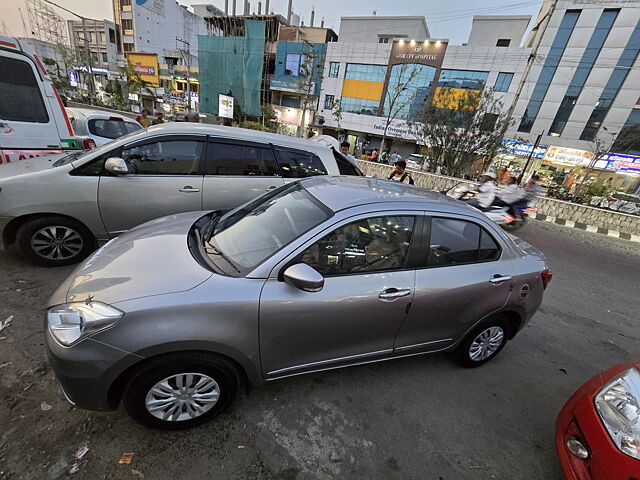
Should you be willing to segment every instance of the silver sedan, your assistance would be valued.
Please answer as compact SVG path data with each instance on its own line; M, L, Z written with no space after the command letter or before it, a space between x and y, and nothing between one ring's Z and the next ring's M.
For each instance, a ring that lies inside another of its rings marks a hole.
M539 307L551 274L540 251L500 230L480 212L446 196L414 187L368 177L315 177L285 185L221 216L219 211L179 214L147 222L112 240L82 263L49 300L46 335L50 361L69 401L85 409L113 410L121 403L133 419L156 428L186 428L217 416L236 396L243 381L254 385L293 375L434 352L449 352L464 367L478 367L495 357L526 324Z

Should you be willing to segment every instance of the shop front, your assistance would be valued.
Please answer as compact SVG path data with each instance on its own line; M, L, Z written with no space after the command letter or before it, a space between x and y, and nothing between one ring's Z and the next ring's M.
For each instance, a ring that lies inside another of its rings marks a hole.
M495 156L492 162L493 168L497 171L501 171L506 167L510 175L519 176L524 170L530 157L528 172L532 172L531 167L544 158L548 147L541 145L535 146L534 144L519 142L515 140L511 140L503 139L502 144L502 151Z

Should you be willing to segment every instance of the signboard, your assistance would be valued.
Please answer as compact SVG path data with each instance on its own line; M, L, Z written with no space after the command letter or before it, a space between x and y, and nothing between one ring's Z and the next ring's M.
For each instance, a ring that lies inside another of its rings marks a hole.
M298 77L288 78L270 78L270 87L272 90L276 90L297 93L301 92L304 89L300 87L300 85ZM315 84L312 84L310 91L315 91Z
M234 98L230 96L219 94L219 98L218 115L220 117L229 118L233 118Z
M606 155L602 158L596 161L594 168L626 173L635 173L640 174L640 157L628 155L611 153Z
M512 154L515 155L526 157L530 154L533 148L533 144L526 143L522 143L515 140L511 140L503 139L502 143L504 148ZM548 147L546 146L538 146L532 154L532 158L540 159L544 157Z
M71 86L73 87L77 87L78 85L78 74L74 71L70 71L68 74L69 81Z
M134 93L129 93L128 95L128 99L131 101L138 102L139 98L138 94Z
M165 7L164 0L136 0L136 5L140 6L152 12L164 17L165 13L164 12Z
M553 163L568 164L580 166L589 166L594 157L594 153L589 151L553 146L549 146L544 157L544 161L547 161Z
M159 68L157 54L151 53L129 52L131 53L127 53L127 59L132 63L134 71L138 73L143 80L148 82L155 87L159 86Z
M441 67L448 42L444 41L433 41L425 40L424 42L406 41L395 41L392 48L389 65L405 63L430 65L436 67Z
M416 136L413 129L406 121L400 120L393 120L390 124L387 130L387 136L397 138L412 140L416 140ZM386 122L386 118L375 117L372 127L374 134L383 135Z
M108 73L108 69L106 67L92 66L91 69L92 73L96 74L106 74ZM78 71L87 72L88 70L87 66L83 65L79 65L77 66L73 66L73 70Z

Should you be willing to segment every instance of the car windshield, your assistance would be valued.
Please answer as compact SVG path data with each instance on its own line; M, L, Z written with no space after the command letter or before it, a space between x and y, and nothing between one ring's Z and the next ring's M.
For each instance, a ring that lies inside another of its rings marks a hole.
M214 249L208 252L210 256L221 255L243 273L248 272L279 250L312 228L318 225L331 216L332 212L297 183L283 186L224 215L217 224L212 237L208 243Z

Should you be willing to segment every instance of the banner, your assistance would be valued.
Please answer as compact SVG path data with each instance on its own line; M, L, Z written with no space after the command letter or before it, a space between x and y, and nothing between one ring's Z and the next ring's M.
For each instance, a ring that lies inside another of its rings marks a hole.
M132 64L134 69L140 76L143 80L148 82L155 87L159 86L159 68L157 54L151 53L142 53L132 52L127 54L127 58Z
M230 96L219 94L218 116L226 118L233 118L234 98Z

